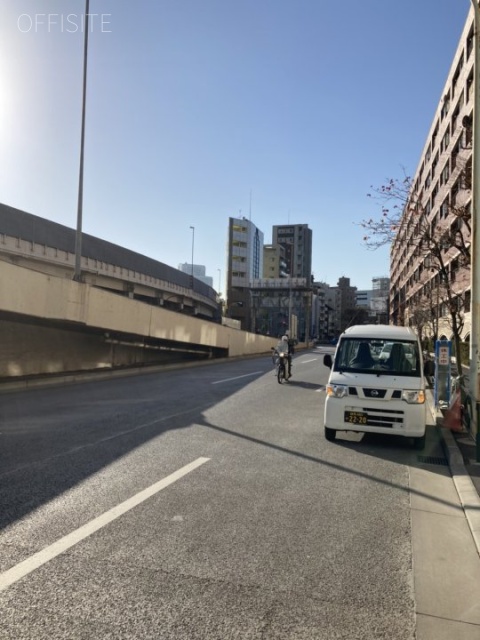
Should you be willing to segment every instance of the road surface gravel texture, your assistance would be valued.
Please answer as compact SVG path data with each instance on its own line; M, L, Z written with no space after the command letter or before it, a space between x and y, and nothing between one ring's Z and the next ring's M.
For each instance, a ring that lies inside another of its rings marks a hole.
M328 374L321 351L313 349L295 356L292 381L279 386L268 356L114 379L2 394L0 414L0 639L5 640L81 639L256 640L308 639L323 640L413 640L416 636L416 608L412 547L410 469L423 466L408 439L350 434L330 444L323 438L324 389ZM448 481L448 467L428 465L428 472Z

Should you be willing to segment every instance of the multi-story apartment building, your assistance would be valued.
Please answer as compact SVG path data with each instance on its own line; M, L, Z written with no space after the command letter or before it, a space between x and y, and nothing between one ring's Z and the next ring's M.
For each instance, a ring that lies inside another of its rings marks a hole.
M312 319L313 333L314 337L321 341L326 341L332 338L335 332L334 328L336 325L334 315L336 307L336 298L337 292L332 289L326 282L313 282Z
M344 277L339 277L337 284L339 294L337 298L337 317L339 321L339 330L342 331L351 323L351 319L354 318L353 312L356 308L356 287L351 286L350 282L350 278Z
M327 285L324 298L325 302L325 331L324 336L327 340L336 337L340 331L340 326L339 319L337 316L339 309L339 305L338 301L339 297L339 290L335 287L331 287Z
M288 277L287 266L285 255L285 247L281 245L264 245L263 252L263 279L278 278L284 278Z
M227 266L226 271L227 275L226 284L227 294L226 315L240 321L242 330L251 330L251 307L250 284L253 280L261 278L263 273L263 243L264 235L251 220L244 217L240 218L229 217L227 252Z
M312 231L307 224L297 224L293 225L274 225L272 231L272 244L277 244L282 245L285 249L285 256L288 275L295 278L306 278L309 283L311 279L312 251Z
M449 311L452 307L462 309L465 321L461 336L467 339L470 331L470 278L468 261L455 246L455 238L463 237L468 250L469 242L469 221L471 201L472 124L474 93L474 40L473 13L471 9L464 28L434 116L403 212L403 216L391 248L390 307L390 320L395 324L415 325L416 310L427 309L436 317L438 334L450 338L452 331L448 321ZM444 295L447 284L451 293Z

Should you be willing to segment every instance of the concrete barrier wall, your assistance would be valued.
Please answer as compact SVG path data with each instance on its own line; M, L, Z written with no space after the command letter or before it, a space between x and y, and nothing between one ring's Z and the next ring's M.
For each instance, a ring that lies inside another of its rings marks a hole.
M17 322L7 315L1 323L0 346L0 377L20 376L151 363L167 357L146 349L109 344L106 338L111 333L180 342L225 350L229 356L251 355L269 352L276 339L253 334L156 307L65 278L60 278L33 271L7 262L0 261L0 311L18 315L22 322Z

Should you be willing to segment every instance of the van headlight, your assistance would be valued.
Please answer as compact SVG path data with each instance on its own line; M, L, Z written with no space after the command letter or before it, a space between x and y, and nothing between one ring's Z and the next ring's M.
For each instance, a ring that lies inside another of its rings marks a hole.
M410 404L423 404L425 401L425 390L404 390L402 393L402 399Z
M331 397L342 398L348 395L348 387L344 385L327 384L326 389L327 396Z

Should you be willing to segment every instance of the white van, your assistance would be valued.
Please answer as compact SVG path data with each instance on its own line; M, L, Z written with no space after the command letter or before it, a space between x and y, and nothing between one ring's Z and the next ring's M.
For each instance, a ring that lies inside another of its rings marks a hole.
M324 424L326 440L333 441L337 431L350 431L400 435L414 439L416 448L424 449L426 424L432 422L426 399L422 354L418 337L411 328L386 325L359 325L350 327L340 336L333 359L329 353L324 356L324 363L331 371L326 390ZM384 358L386 344L389 356Z

